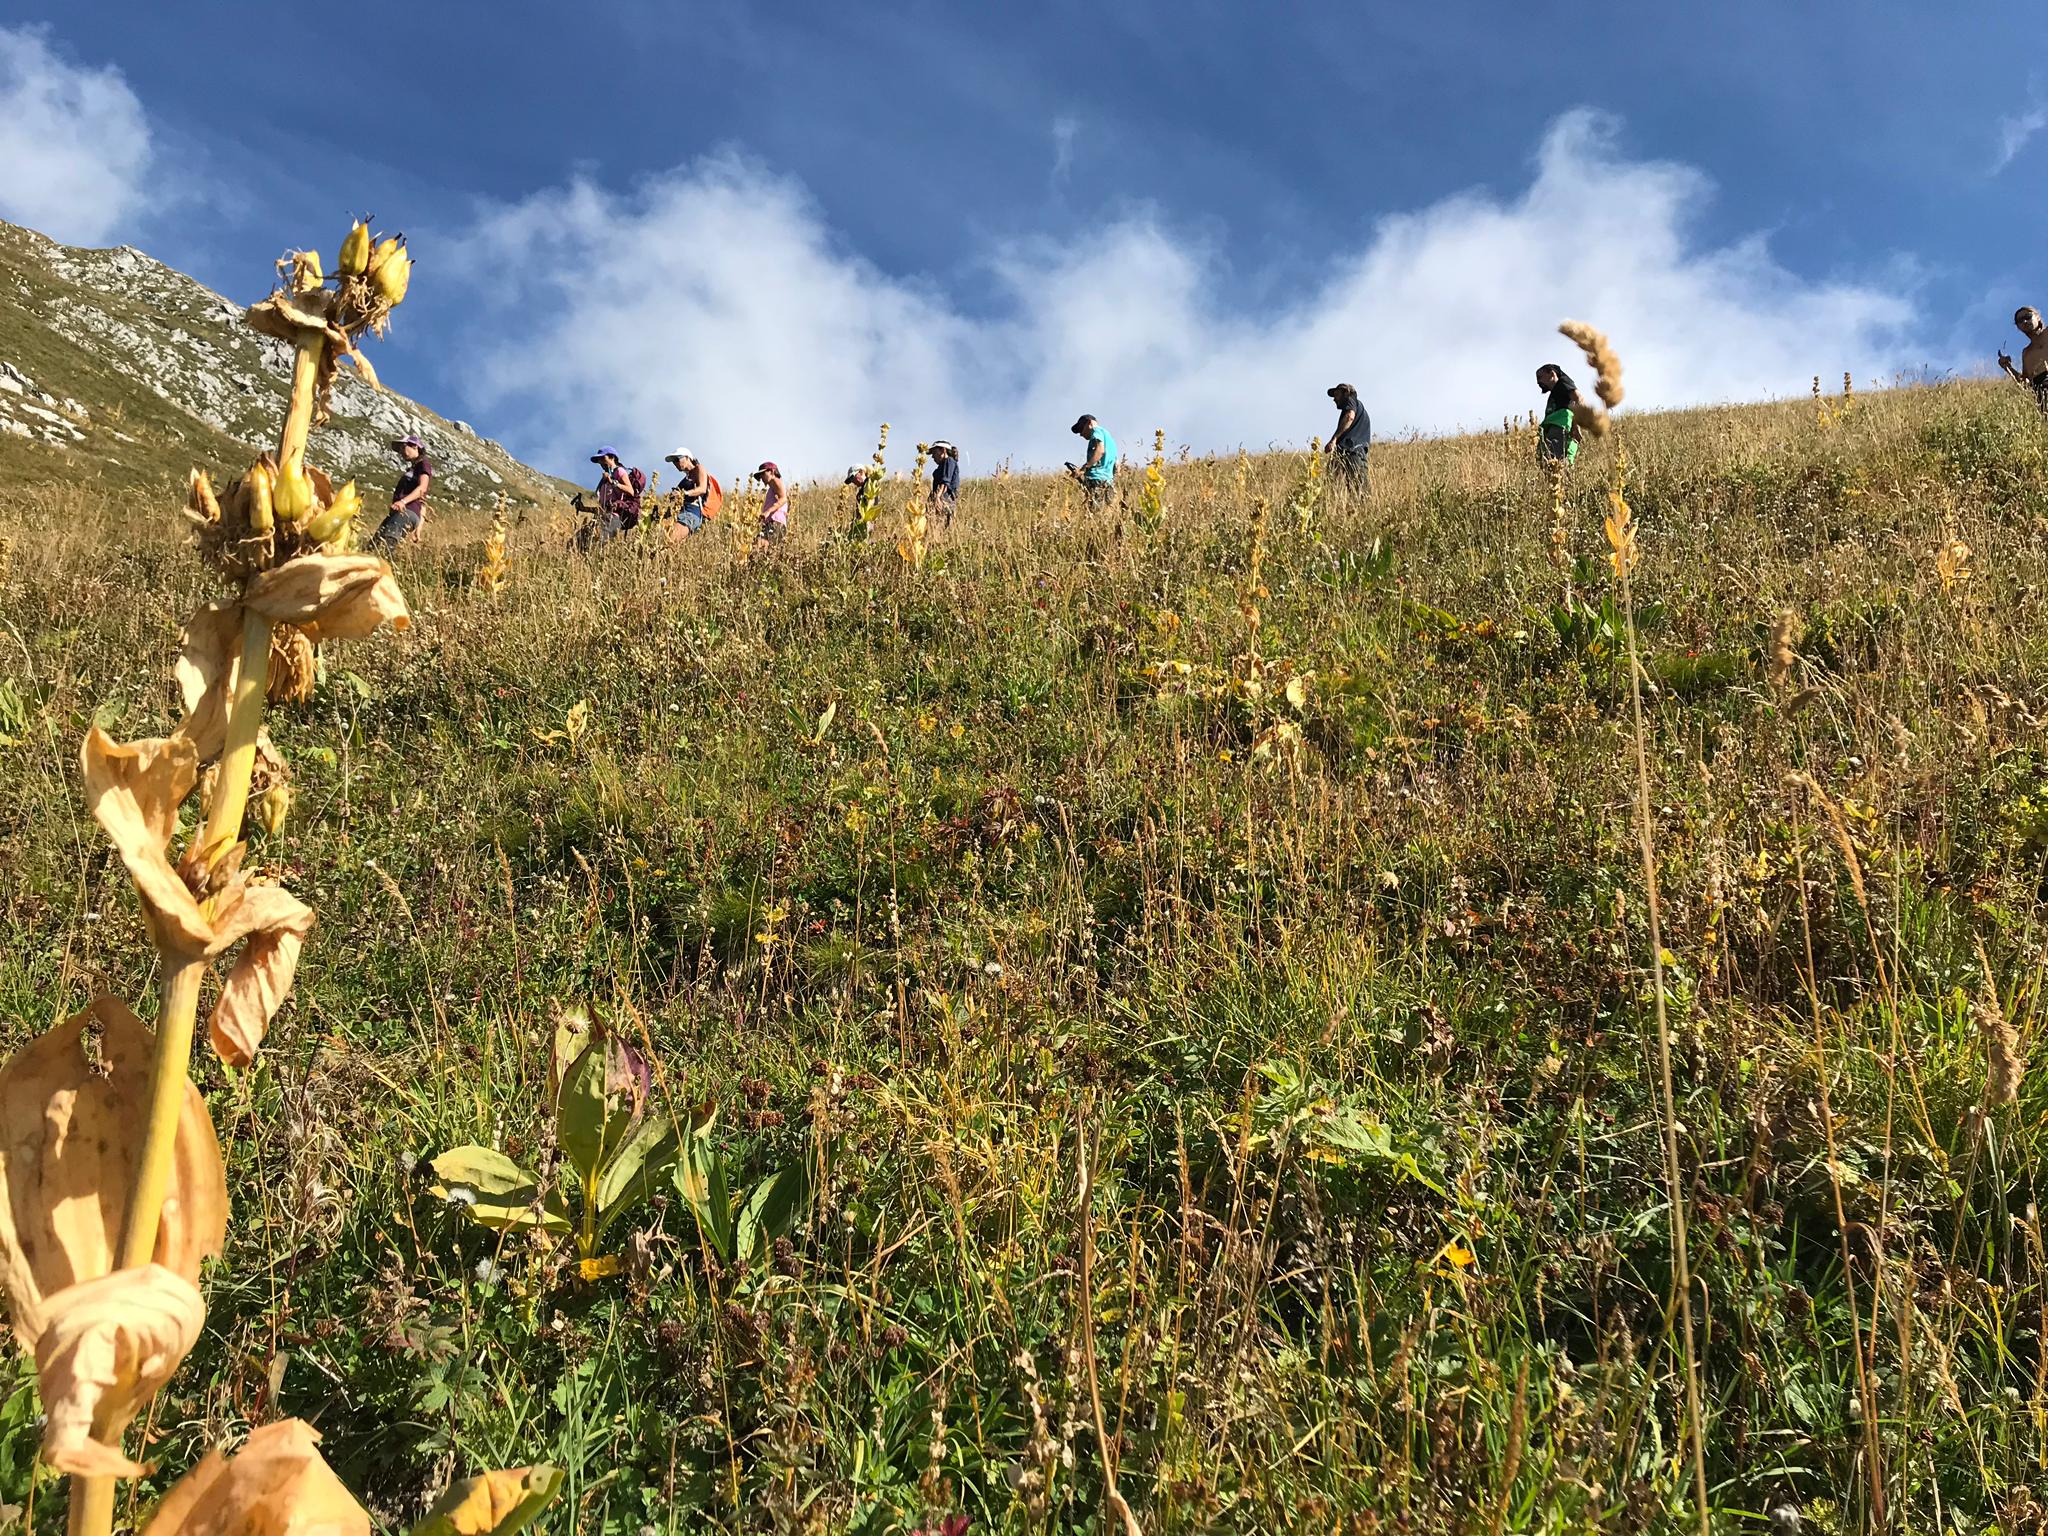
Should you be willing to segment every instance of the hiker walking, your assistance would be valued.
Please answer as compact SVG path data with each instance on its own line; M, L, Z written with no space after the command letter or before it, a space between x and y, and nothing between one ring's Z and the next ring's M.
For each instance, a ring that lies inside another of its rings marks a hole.
M2014 314L2015 325L2028 340L2017 367L2009 355L2001 352L1997 358L2001 369L2015 380L2030 387L2044 410L2048 410L2048 326L2039 310L2032 306L2024 306Z
M403 468L391 498L389 510L368 542L369 552L389 555L402 542L416 533L422 525L427 511L426 499L431 486L433 470L423 441L415 434L391 442L391 447L399 454Z
M709 476L693 453L686 448L678 448L664 460L677 470L675 517L671 538L685 538L702 530L707 514L707 499L711 488Z
M956 508L960 484L959 452L956 446L948 440L939 439L929 444L933 462L930 503L930 514L939 518L942 527L950 529Z
M787 535L789 523L790 496L779 467L774 461L763 461L752 477L764 486L764 497L760 526L755 548L760 549L782 541Z
M1066 468L1071 476L1081 483L1087 492L1090 506L1097 509L1107 506L1113 494L1118 457L1118 447L1113 437L1100 425L1092 414L1082 414L1070 430L1089 444L1081 464L1067 463Z
M1339 479L1361 492L1369 490L1369 454L1371 443L1370 418L1353 384L1341 383L1325 391L1339 409L1338 423L1329 440L1328 449L1331 464Z
M1538 451L1539 461L1569 465L1575 461L1582 438L1571 410L1579 398L1575 384L1559 365L1552 363L1541 366L1536 373L1537 388L1546 392L1545 413L1541 419Z
M601 466L597 491L600 522L608 520L613 525L606 537L638 527L642 512L641 498L646 486L644 474L636 469L627 469L615 447L605 446L593 455L591 461Z

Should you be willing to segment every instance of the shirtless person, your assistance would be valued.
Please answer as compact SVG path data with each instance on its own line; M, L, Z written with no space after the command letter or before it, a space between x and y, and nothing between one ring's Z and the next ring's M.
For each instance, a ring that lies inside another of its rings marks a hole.
M2018 310L2014 317L2016 326L2028 339L2017 368L2010 356L2001 351L1998 361L2002 369L2015 380L2029 386L2044 410L2048 410L2048 326L2038 309L2028 305Z

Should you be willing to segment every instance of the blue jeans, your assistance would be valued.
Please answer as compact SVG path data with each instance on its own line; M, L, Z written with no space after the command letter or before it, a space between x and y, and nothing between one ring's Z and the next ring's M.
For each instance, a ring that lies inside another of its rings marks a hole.
M392 510L388 513L368 542L367 548L371 551L392 551L418 528L421 522L421 514L415 507Z
M678 525L693 533L701 530L705 521L702 501L685 501L678 506L675 520Z

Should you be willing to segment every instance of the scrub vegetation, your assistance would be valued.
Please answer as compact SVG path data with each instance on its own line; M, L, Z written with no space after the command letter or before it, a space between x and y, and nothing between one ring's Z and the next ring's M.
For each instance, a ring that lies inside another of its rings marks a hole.
M309 697L266 717L294 776L289 811L245 856L317 911L291 994L250 1066L194 1056L234 1203L197 1347L147 1411L132 1516L210 1445L295 1415L384 1526L402 1529L462 1471L546 1462L563 1472L545 1532L1665 1531L1721 1530L2037 1532L2048 1522L2048 1306L2037 1178L2048 1142L2048 1071L2037 1066L2048 843L2048 430L2021 390L1969 384L1614 420L1553 485L1528 430L1377 447L1369 499L1288 454L1198 460L1164 451L1107 511L1058 478L969 480L951 530L923 525L903 479L884 485L880 540L847 541L853 503L799 489L788 542L756 553L745 505L680 546L649 530L579 558L562 515L443 505L396 562L413 623L323 652ZM0 491L0 1044L11 1050L104 992L147 1001L161 981L128 878L85 813L79 742L164 734L181 624L219 589L186 544L182 485L122 494L15 482ZM57 1528L31 1359L0 1353L0 1499Z

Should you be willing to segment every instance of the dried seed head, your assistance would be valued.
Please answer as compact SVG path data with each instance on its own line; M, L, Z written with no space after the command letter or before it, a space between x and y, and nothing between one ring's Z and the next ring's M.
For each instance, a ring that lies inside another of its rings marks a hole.
M1986 1075L1984 1107L1988 1111L2017 1101L2025 1066L2017 1031L2001 1004L1986 962L1985 979L1973 1008L1986 1058Z
M1607 410L1617 408L1624 398L1621 361L1605 335L1586 323L1568 320L1558 325L1559 332L1577 345L1596 374L1595 393ZM1611 427L1606 412L1582 400L1573 406L1574 417L1580 428L1592 436L1604 436Z
M278 624L272 629L268 678L266 693L269 702L275 704L303 702L311 696L314 686L316 665L313 645L303 629L291 624Z
M1798 614L1788 609L1775 621L1770 632L1767 673L1772 686L1782 686L1789 678L1798 658L1795 647L1803 634L1803 624Z

